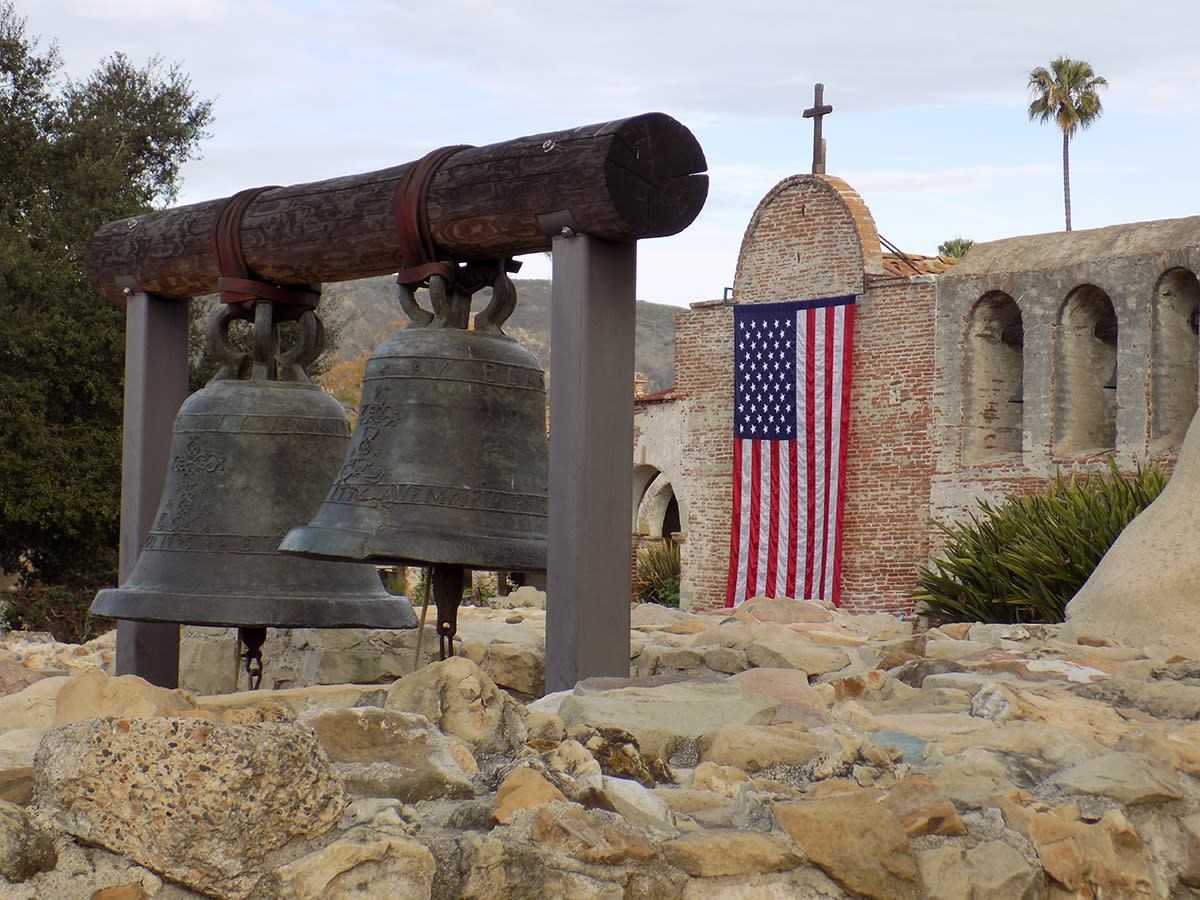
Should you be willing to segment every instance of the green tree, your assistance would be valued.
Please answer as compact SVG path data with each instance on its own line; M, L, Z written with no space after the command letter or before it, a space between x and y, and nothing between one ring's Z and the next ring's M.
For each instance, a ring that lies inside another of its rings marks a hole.
M944 256L956 259L960 258L975 244L975 240L956 237L938 245L938 254Z
M56 44L42 51L12 3L0 0L0 247L0 517L0 568L25 572L25 580L90 590L114 578L119 528L124 312L101 299L86 281L82 259L88 238L103 223L167 204L177 196L180 166L195 154L211 118L211 103L197 100L186 75L154 58L142 67L115 53L83 82L60 79L61 61Z
M1103 112L1098 89L1107 86L1107 80L1096 75L1089 63L1060 57L1052 62L1050 68L1038 67L1029 73L1028 86L1033 98L1028 109L1029 119L1043 123L1053 120L1063 133L1063 181L1066 230L1071 231L1070 177L1069 172L1069 143L1077 129L1089 127Z

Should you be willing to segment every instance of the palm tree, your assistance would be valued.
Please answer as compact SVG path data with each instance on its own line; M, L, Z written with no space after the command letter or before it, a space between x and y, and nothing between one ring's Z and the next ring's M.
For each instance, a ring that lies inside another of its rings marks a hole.
M938 245L938 255L956 259L961 258L976 242L972 239L968 239L960 237L956 237Z
M1028 86L1033 95L1028 111L1029 118L1043 123L1054 119L1063 133L1063 172L1066 230L1071 231L1070 185L1069 174L1069 142L1077 128L1087 128L1102 114L1102 108L1097 89L1107 86L1107 80L1096 75L1089 63L1061 57L1052 62L1049 70L1043 67L1036 68L1029 74Z

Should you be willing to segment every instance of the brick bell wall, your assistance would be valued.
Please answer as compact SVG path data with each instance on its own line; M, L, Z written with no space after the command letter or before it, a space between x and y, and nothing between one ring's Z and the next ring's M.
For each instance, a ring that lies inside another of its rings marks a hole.
M759 204L744 235L734 286L735 303L765 303L849 294L858 295L842 570L842 606L853 611L908 612L916 565L927 558L927 510L932 465L929 446L934 287L926 280L884 276L875 223L862 199L843 181L829 176L801 175L781 181ZM700 303L678 316L676 335L676 386L681 412L681 483L688 486L690 509L683 558L682 603L697 611L723 606L728 569L732 493L733 317L730 303Z

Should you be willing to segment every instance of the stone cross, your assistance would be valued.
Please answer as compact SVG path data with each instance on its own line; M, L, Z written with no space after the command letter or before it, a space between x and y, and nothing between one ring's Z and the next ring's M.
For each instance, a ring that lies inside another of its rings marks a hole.
M825 174L825 144L822 134L822 116L832 113L833 109L832 105L823 105L823 83L816 83L814 89L814 103L813 107L803 112L803 117L814 119L813 161L812 166L812 174Z

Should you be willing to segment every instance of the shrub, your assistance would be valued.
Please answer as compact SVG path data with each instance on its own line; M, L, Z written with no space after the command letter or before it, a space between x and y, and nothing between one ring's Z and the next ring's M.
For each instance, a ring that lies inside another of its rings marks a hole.
M67 643L83 643L115 627L115 620L89 615L88 610L97 592L93 589L74 589L60 585L47 585L35 579L22 582L13 590L4 595L3 612L0 616L0 624L6 629L49 632L59 641Z
M649 544L638 550L636 572L636 594L640 602L651 602L670 607L679 607L679 600L681 565L679 543L669 540Z
M982 501L966 523L940 527L949 540L941 555L919 571L918 585L913 594L919 611L944 621L1023 622L1033 621L1062 622L1068 602L1085 582L1124 527L1160 493L1168 479L1160 464L1154 462L1124 478L1110 457L1108 475L1057 472L1053 486L1033 495L1009 498L995 507Z

